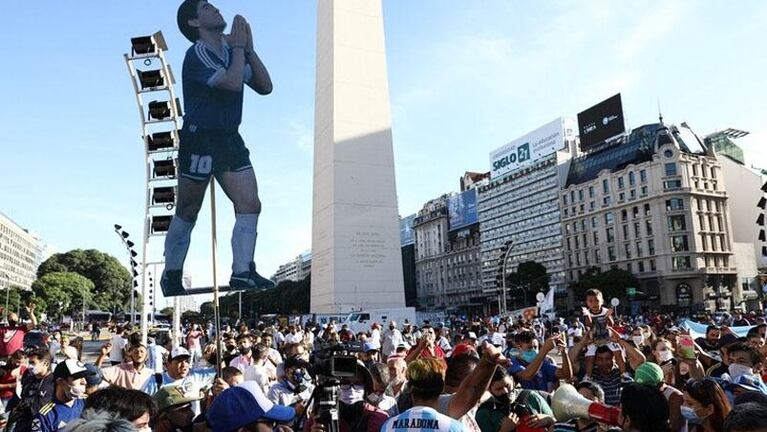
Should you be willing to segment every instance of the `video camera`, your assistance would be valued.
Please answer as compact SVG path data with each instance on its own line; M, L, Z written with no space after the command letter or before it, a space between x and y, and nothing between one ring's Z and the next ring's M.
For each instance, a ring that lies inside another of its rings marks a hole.
M338 432L338 396L341 380L345 378L355 378L357 371L357 357L353 354L363 352L363 346L361 342L352 341L345 343L330 343L322 341L318 344L312 354L312 362L316 379L316 385L312 397L314 403L313 410L319 417L319 422L323 424L328 432Z

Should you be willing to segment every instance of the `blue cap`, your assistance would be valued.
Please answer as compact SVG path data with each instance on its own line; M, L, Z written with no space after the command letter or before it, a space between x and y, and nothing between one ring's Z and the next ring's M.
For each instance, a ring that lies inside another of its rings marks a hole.
M213 432L231 432L255 422L263 418L283 422L291 421L296 415L294 408L274 404L266 397L258 384L254 381L246 381L239 385L227 389L214 399L206 414L207 421Z
M376 351L380 351L380 345L374 342L365 342L363 345L363 352Z
M759 392L763 394L767 394L767 387L757 375L745 374L740 376L734 381L730 384L741 387L749 391Z

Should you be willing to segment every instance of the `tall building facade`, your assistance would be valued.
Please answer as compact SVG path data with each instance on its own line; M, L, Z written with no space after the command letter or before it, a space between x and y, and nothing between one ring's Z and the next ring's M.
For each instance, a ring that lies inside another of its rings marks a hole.
M278 284L284 281L291 281L298 282L310 275L311 269L312 256L310 251L306 251L287 263L279 266L278 269L272 277L273 281Z
M550 278L550 283L561 300L566 294L564 255L559 200L559 193L565 182L570 160L576 153L576 127L573 119L559 118L491 153L491 177L488 183L478 188L478 212L481 235L480 246L481 276L483 292L489 300L497 299L500 294L498 279L499 271L503 266L504 247L510 246L506 255L506 273L515 272L520 263L534 261L544 266ZM507 287L508 308L532 306L515 300L513 287Z
M382 5L380 0L320 0L318 4L315 105L312 240L311 312L316 313L344 313L356 309L393 308L405 306L401 252L398 230L398 213L391 126Z
M572 160L566 184L560 195L568 282L576 280L591 266L605 271L613 267L626 270L639 278L638 297L646 306L665 308L677 307L699 309L730 308L731 293L737 280L728 196L723 179L721 162L688 127L666 126L661 123L644 125L597 150ZM636 311L641 303L638 299L633 306Z
M45 246L39 236L20 226L0 211L0 286L4 287L8 285L18 287L25 290L31 289L31 284L36 278L37 269L44 257Z

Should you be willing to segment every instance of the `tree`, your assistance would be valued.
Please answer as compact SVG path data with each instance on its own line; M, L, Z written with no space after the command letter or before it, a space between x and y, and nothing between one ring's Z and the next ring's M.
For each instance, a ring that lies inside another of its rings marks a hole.
M310 300L310 275L300 281L282 281L275 289L263 291L242 291L242 310L243 318L256 317L257 315L274 313L283 314L303 314L309 312ZM220 298L221 319L237 320L238 316L240 293L230 293ZM201 307L202 316L213 316L212 304L204 303Z
M90 280L94 284L93 292L98 294L92 298L92 306L104 310L125 310L130 303L131 281L131 275L128 271L116 258L94 249L83 250L77 249L61 254L55 254L41 264L38 269L37 277L41 278L48 274L66 272L74 272Z
M35 301L38 305L38 309L45 312L49 319L59 319L66 314L74 315L82 309L83 302L89 303L93 301L94 284L88 279L74 272L54 272L45 275L33 282L32 289L37 298ZM37 299L42 299L41 303Z
M631 287L639 287L639 280L629 272L625 270L614 268L603 273L598 267L591 267L582 274L578 281L573 282L569 285L573 290L577 300L584 300L585 292L589 289L595 288L601 290L606 303L614 297L619 298L623 304L627 300L626 288Z
M507 275L507 286L514 295L514 290L521 293L526 302L523 306L529 306L536 293L541 292L547 293L549 286L549 282L550 278L545 267L541 264L534 261L527 261L519 264L516 271Z
M158 312L162 315L168 316L172 316L174 311L174 308L172 307L166 307L162 309Z

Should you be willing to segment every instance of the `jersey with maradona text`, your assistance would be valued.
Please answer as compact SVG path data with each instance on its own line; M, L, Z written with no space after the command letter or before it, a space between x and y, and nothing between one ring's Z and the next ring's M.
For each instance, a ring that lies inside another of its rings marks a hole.
M464 431L462 424L458 421L440 413L431 408L422 406L417 406L387 420L381 428L381 432L402 432L406 431L413 432L439 431L446 432L455 432Z

